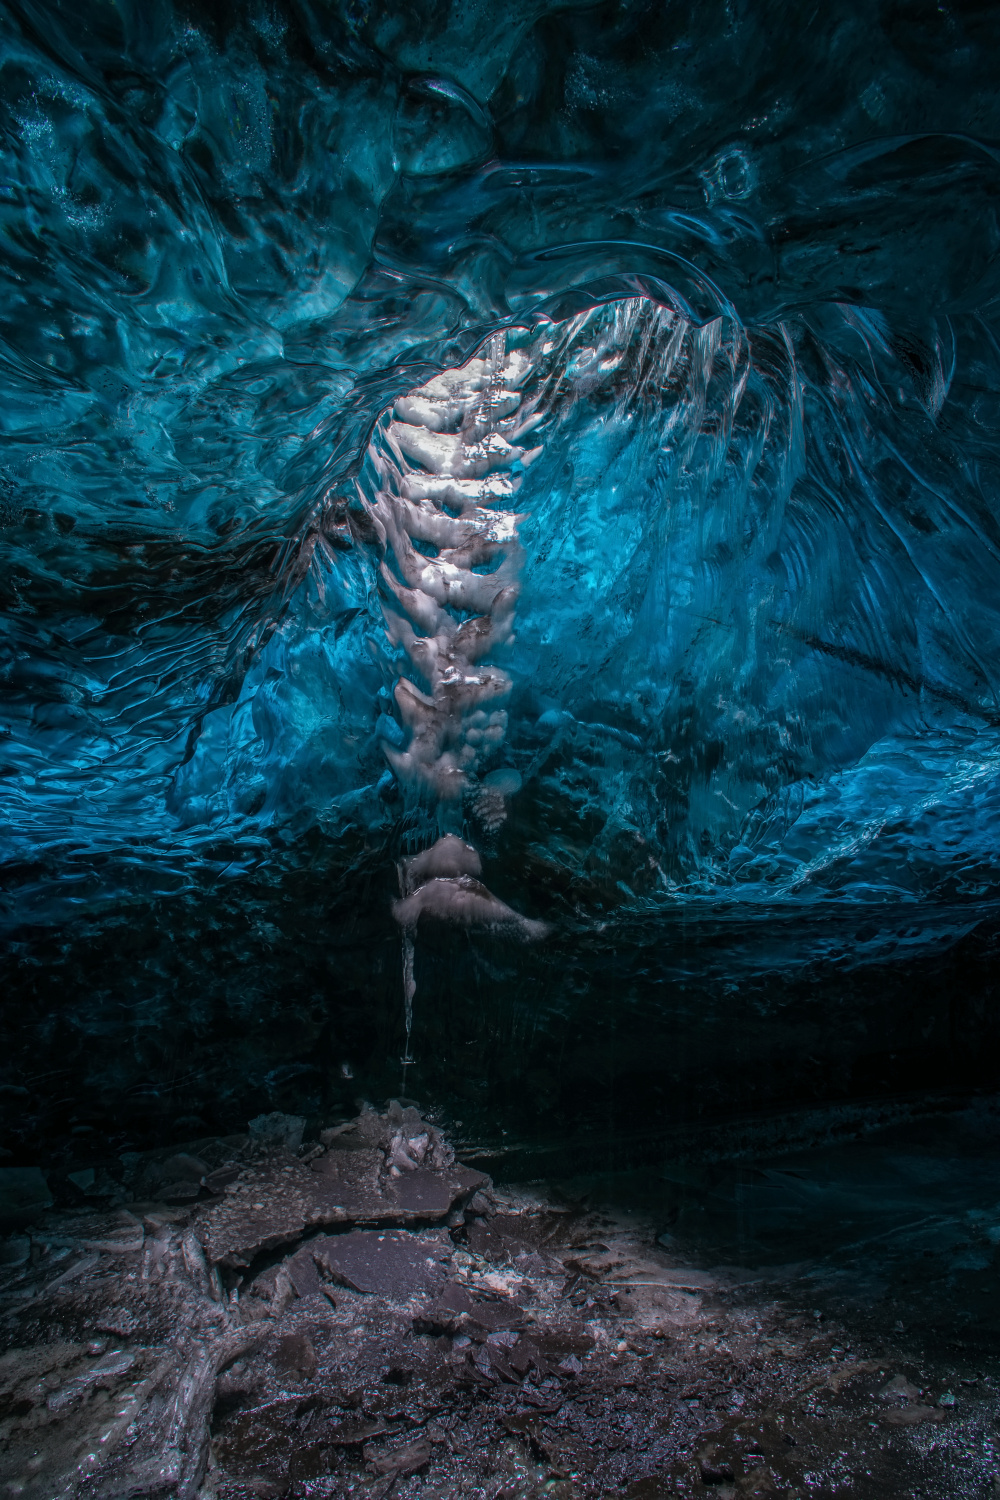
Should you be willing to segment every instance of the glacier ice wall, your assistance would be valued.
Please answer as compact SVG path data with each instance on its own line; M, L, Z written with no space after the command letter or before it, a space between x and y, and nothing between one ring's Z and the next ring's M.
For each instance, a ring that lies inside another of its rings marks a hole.
M324 880L338 890L446 835L475 843L498 900L559 932L703 908L759 915L808 906L934 905L961 931L997 898L1000 819L1000 559L996 19L990 9L836 4L807 18L780 6L624 4L413 7L258 0L223 6L17 3L0 10L0 427L2 908L7 929L100 913L288 868L322 844ZM406 646L386 615L393 551L377 518L375 454L407 395L484 355L500 337L525 355L520 401L534 413L537 459L516 474L520 571L513 634L490 657L507 683L503 724L445 819L399 775L415 730L398 703Z

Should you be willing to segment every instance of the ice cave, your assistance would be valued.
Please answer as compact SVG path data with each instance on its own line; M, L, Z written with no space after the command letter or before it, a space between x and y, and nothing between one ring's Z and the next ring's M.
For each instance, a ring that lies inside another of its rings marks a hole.
M698 1500L983 1500L1000 1492L1000 9L981 0L697 0L0 0L0 1496L30 1500Z

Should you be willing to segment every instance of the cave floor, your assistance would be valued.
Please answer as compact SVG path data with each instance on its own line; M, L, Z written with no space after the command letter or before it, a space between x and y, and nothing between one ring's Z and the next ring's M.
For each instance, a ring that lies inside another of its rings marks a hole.
M366 1112L303 1149L275 1115L256 1133L128 1159L120 1179L84 1172L79 1204L47 1207L1 1244L0 1495L31 1497L211 1497L217 1500L288 1496L500 1497L683 1496L982 1496L1000 1493L1000 1384L993 1271L974 1255L946 1270L913 1240L888 1232L892 1262L818 1256L757 1271L682 1252L651 1216L553 1185L495 1188L488 1176L456 1163L445 1138L410 1107Z

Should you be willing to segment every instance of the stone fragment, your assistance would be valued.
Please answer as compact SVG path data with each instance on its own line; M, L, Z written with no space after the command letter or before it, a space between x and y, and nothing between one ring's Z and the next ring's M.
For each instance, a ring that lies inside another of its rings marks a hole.
M404 1231L357 1231L313 1241L311 1247L314 1259L334 1279L358 1292L375 1293L398 1299L405 1299L415 1294L436 1290L445 1280L444 1263L450 1258L450 1248L439 1242L420 1239Z
M184 1178L165 1183L158 1191L160 1199L168 1205L181 1205L195 1202L200 1196L200 1184Z
M422 1439L379 1457L372 1456L370 1462L375 1473L382 1476L404 1477L418 1472L430 1463L431 1451L429 1444Z
M277 1248L298 1238L309 1224L347 1219L345 1215L318 1201L315 1180L310 1172L292 1158L281 1153L257 1165L228 1187L222 1196L206 1203L199 1209L195 1230L211 1263L235 1267L247 1266L260 1251Z
M524 1311L513 1301L478 1301L466 1316L467 1321L489 1334L501 1331L507 1331L524 1328Z
M883 1400L902 1399L908 1401L915 1401L921 1394L920 1388L912 1384L904 1375L900 1374L895 1376L882 1387L878 1394Z
M289 1278L297 1296L301 1298L321 1293L323 1289L322 1284L312 1252L311 1245L307 1244L284 1263Z
M307 1335L301 1332L286 1335L279 1339L274 1358L275 1368L280 1372L297 1375L303 1378L311 1378L317 1371L317 1357L313 1344Z
M240 1167L234 1164L230 1164L219 1168L207 1174L204 1181L205 1187L214 1194L222 1194L228 1186L236 1182L240 1174Z
M145 1202L130 1204L130 1210L136 1217L140 1218L146 1232L154 1235L167 1226L186 1223L190 1220L194 1207L192 1203L171 1206L161 1203L150 1203Z
M177 1153L162 1163L162 1171L166 1181L188 1181L199 1184L209 1172L208 1164L200 1158L188 1153Z

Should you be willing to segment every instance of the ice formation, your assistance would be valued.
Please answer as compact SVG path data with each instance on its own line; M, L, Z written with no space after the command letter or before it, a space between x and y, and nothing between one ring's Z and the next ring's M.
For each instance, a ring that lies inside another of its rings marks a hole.
M524 518L509 508L524 470L541 450L524 448L522 440L537 422L522 410L518 386L531 368L526 355L507 352L504 333L492 337L482 357L439 375L396 402L394 416L381 424L368 456L382 483L372 504L365 504L389 557L380 564L387 634L425 686L401 675L394 688L395 705L410 739L405 750L383 740L383 751L396 777L432 804L449 808L466 797L481 761L500 747L506 728L510 677L484 659L511 640L521 558L517 525ZM427 851L401 866L402 899L393 908L408 945L421 916L504 929L524 937L542 935L545 925L521 917L480 883L481 863L473 848L446 832ZM412 956L407 945L404 961L408 1000L412 999Z
M996 902L1000 783L995 274L996 106L989 47L957 17L946 46L929 14L872 35L866 16L838 7L795 38L777 75L763 61L772 13L526 4L496 25L485 16L246 2L224 27L166 3L150 14L100 4L92 17L18 5L4 9L2 391L4 921L9 931L199 894L245 878L283 880L322 850L325 887L342 897L448 836L479 849L480 873L458 862L369 896L386 925L432 911L511 930L542 921L563 934L686 911L920 909L924 932L963 932ZM820 67L829 89L796 91ZM838 953L860 953L848 923Z

